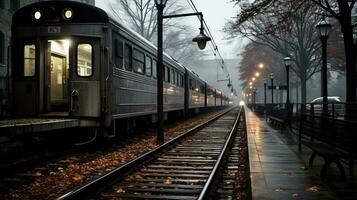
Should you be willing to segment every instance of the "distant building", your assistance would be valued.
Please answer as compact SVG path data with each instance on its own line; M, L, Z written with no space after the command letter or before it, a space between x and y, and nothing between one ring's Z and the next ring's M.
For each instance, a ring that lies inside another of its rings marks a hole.
M16 10L28 4L41 1L42 0L0 0L0 95L1 97L1 92L7 88L7 83L6 79L7 73L7 64L8 54L7 50L10 43L11 29L11 22L12 16ZM77 1L87 3L93 5L95 5L95 0L75 0Z

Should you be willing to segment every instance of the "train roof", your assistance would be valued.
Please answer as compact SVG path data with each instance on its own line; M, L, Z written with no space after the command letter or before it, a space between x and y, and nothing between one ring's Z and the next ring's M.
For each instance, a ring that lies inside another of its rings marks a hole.
M53 23L81 23L85 22L92 23L109 23L109 17L105 11L97 7L91 5L73 1L63 1L57 0L55 1L42 1L30 4L19 9L14 13L12 21L12 26L21 25L37 25ZM71 19L67 20L62 17L65 9L70 9L73 11L73 15ZM34 20L34 15L38 10L40 13L40 17L38 20Z
M74 23L109 23L120 28L122 30L126 32L143 45L153 51L157 51L157 47L145 38L136 32L126 26L117 20L114 19L116 17L100 8L87 4L79 2L74 1L56 0L53 1L42 1L30 4L19 9L14 13L13 17L12 26L25 25L38 25L56 23L61 23L65 24ZM203 82L207 83L207 81L203 80L199 75L194 72L181 64L168 54L164 52L164 61L179 68L183 69L187 69L191 73L196 75L196 78ZM70 8L73 12L73 17L69 20L65 20L62 16L64 10ZM33 16L36 11L41 11L41 18L38 20L34 20Z

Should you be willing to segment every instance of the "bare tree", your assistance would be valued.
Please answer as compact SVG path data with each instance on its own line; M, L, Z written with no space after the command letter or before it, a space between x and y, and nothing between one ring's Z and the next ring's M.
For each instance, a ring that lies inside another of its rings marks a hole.
M129 26L135 31L148 40L155 44L156 43L157 21L157 14L154 0L115 0L116 4L111 4L111 9L115 16ZM190 63L199 53L191 42L192 38L195 34L190 26L184 24L177 19L165 19L164 21L165 33L164 50L177 60L183 63ZM175 1L168 1L168 2L164 10L164 15L170 15L182 13L187 9Z
M278 19L268 14L260 14L253 17L236 27L233 21L227 29L234 35L238 33L248 38L252 41L258 44L267 46L282 56L280 57L291 56L294 63L291 67L292 71L299 77L301 84L302 103L306 103L306 81L310 79L315 73L319 71L319 65L321 61L320 52L320 43L315 28L316 16L313 15L310 9L308 9L303 12L298 12L291 16L290 22L286 25L284 29L276 29L270 24L274 24ZM284 70L282 59L278 64Z
M270 26L275 27L284 28L285 25L289 23L289 20L292 14L307 8L312 8L321 15L334 18L339 22L342 35L343 35L346 67L346 101L355 103L357 99L356 92L356 58L355 53L356 49L353 38L353 30L357 25L357 23L352 21L352 10L354 7L357 0L254 0L251 4L247 3L247 0L232 0L239 3L244 2L245 6L242 13L237 16L235 25L238 26L248 20L262 13L268 13L274 16L278 19L275 23L270 24Z

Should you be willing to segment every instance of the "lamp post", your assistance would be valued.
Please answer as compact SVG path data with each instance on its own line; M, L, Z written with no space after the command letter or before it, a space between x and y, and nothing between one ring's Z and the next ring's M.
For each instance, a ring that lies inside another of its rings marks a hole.
M255 88L253 89L254 99L254 107L256 104L256 99L257 89Z
M267 79L265 78L263 79L264 85L264 105L266 108L266 93Z
M331 25L324 19L317 25L316 24L316 29L318 30L320 37L322 48L322 68L321 75L322 83L322 87L323 107L323 114L328 114L328 109L327 104L328 100L327 97L328 93L327 88L327 41L330 29L331 29Z
M157 9L157 37L157 113L158 119L157 139L156 144L160 144L164 143L163 122L164 122L163 117L164 117L163 106L163 70L164 66L163 61L163 19L166 18L184 17L189 16L199 15L201 23L200 31L199 35L195 37L192 41L197 42L199 49L204 49L207 42L211 40L211 38L207 37L204 33L203 21L203 17L202 13L191 13L178 15L174 15L164 16L163 11L166 5L167 0L155 0L155 4Z
M289 96L290 98L289 90L289 70L291 63L291 58L289 57L285 57L284 60L285 65L286 69L286 77L287 93L286 104L288 108L288 105L290 102Z
M274 74L272 71L270 74L271 84L272 89L271 96L271 100L273 106L274 103Z

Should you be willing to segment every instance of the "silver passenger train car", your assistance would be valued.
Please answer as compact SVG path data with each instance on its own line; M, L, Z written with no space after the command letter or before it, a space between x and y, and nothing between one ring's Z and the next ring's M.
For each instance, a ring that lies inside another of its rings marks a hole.
M155 122L157 97L156 64L156 47L146 40L120 23L110 18L105 11L89 5L70 1L43 1L26 6L16 11L13 17L11 55L12 59L13 93L12 106L14 114L20 116L42 116L78 118L82 127L114 127L119 119L134 119L140 116L146 116ZM218 107L228 105L229 99L216 89L202 80L195 73L184 67L167 55L164 55L164 113L172 113L187 114L191 111L209 107Z

